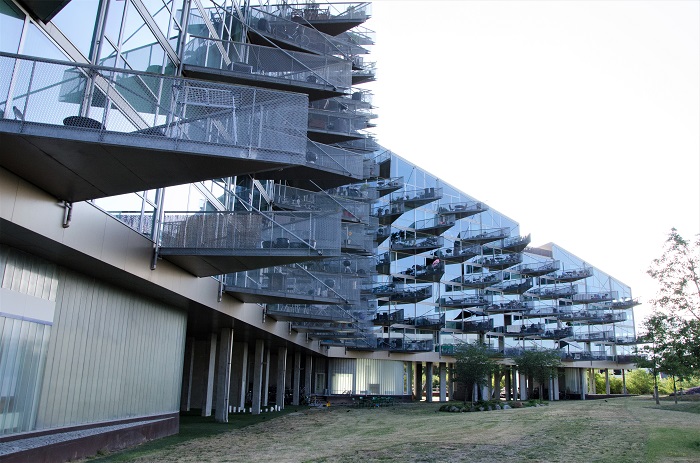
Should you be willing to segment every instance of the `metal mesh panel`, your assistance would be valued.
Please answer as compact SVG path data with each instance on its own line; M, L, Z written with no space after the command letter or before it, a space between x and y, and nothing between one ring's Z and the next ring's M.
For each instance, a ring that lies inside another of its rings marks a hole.
M136 137L157 137L161 140L173 139L173 149L177 149L177 139L242 148L247 151L230 150L230 155L249 157L253 148L256 157L273 161L301 163L306 149L306 131L308 112L308 98L301 94L206 82L71 63L27 58L0 53L0 107L6 108L5 116L29 122L56 125L95 131L128 133ZM8 80L16 66L16 85L11 88ZM283 151L282 155L266 150Z
M273 316L277 315L292 318L306 319L310 318L325 321L337 321L352 322L354 318L349 312L338 306L332 305L314 305L292 304L269 304L266 309L267 314Z
M360 180L363 176L363 157L356 153L336 147L315 142L309 141L307 148L307 164L320 166L327 170L349 175Z
M316 255L325 250L337 252L340 246L339 213L269 212L263 214L255 212L200 212L187 214L166 214L162 226L161 247L173 248L237 250L256 250L256 253L265 253L275 255L284 250L294 250L298 252L307 252L311 255Z
M336 88L346 89L351 87L351 62L326 55L322 56L236 42L211 39L200 37L194 37L186 44L183 61L185 64L257 75L309 84L323 84Z

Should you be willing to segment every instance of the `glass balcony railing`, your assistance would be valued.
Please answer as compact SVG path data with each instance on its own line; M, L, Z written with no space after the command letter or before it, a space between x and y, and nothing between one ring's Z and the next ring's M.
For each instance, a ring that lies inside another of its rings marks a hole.
M496 228L494 229L490 229L467 231L461 232L458 237L463 244L483 244L503 239L508 237L509 232L508 228Z
M542 276L557 271L560 267L560 263L557 259L553 261L526 263L521 264L509 270L512 272L520 274L524 276Z
M491 272L487 273L483 273L469 274L454 278L447 284L451 289L448 290L479 289L481 289L498 284L503 281L503 272Z
M392 312L381 312L377 313L375 318L373 321L374 325L383 326L390 326L394 324L402 324L404 321L404 309L400 309Z
M364 174L363 165L363 156L354 152L333 146L312 141L308 141L306 156L306 165L312 167L321 169L343 175L348 177L348 182L356 182L363 179Z
M310 86L325 86L345 90L352 86L351 62L326 55L317 55L231 41L225 41L193 36L191 40L186 44L183 59L185 65L232 73L249 78L257 76L284 82L289 85L301 87Z
M598 303L602 302L606 302L615 300L618 296L617 291L611 291L607 292L590 292L575 294L573 295L572 302L576 304Z
M542 276L540 280L544 283L561 283L572 282L587 278L593 275L593 272L591 268L581 268L579 269L573 269L561 271L554 273Z
M485 312L490 314L505 313L516 313L519 315L524 316L524 313L528 313L532 310L534 306L532 302L522 301L510 301L505 303L491 304L485 308Z
M451 228L456 223L453 217L439 215L438 216L428 219L418 221L413 223L410 228L414 229L417 233L437 235L440 235Z
M412 317L406 317L403 324L413 326L418 329L425 330L439 330L444 327L445 323L445 314L439 315L426 315L410 318Z
M641 304L638 298L622 298L611 301L608 301L595 304L603 309L615 309L622 310L634 307Z
M441 297L438 302L440 307L448 309L468 308L475 307L484 307L492 303L492 298L489 296L473 296L455 297L447 296L445 297Z
M377 188L379 196L381 197L403 188L404 184L403 177L393 177L393 178L382 180L377 181Z
M49 144L47 153L77 176L89 165L90 182L106 182L91 189L94 195L79 199L89 199L199 180L217 176L198 167L197 160L211 164L211 155L223 160L245 159L247 171L239 164L234 171L224 162L218 166L218 176L272 168L270 163L279 163L285 166L304 163L306 148L307 98L303 95L256 88L222 84L86 65L0 54L0 109L3 116L0 129L5 132L21 132L27 136L60 138L75 143L100 143L103 152L100 157L90 153L89 161L81 159L74 149L63 155L58 144ZM176 154L190 157L187 170L164 169L154 160L165 153L175 162ZM136 156L134 150L158 150L148 156ZM102 176L95 174L101 162L105 163ZM119 171L119 164L128 163L131 170ZM141 183L128 184L130 177ZM107 179L119 175L119 182ZM137 159L120 160L122 155ZM130 171L138 171L138 178ZM79 185L70 185L77 190Z
M273 189L273 204L276 208L288 210L307 211L317 211L340 210L342 214L341 217L343 221L369 223L370 212L370 208L369 204L357 201L347 197L342 197L334 196L326 192L314 192L297 188L282 184L274 184Z
M492 270L502 270L518 264L522 262L522 254L516 253L518 254L506 254L491 256L483 256L472 261L473 264L480 265Z
M328 111L314 109L310 109L308 124L309 136L313 139L327 143L331 143L338 142L350 139L363 138L368 136L361 131L371 127L368 117L361 114L339 113Z
M475 215L488 210L488 206L480 202L462 202L458 203L441 204L438 209L438 214L448 217L452 217L457 220L460 219Z
M380 225L390 225L399 217L407 211L402 203L398 203L396 204L384 205L374 208L372 215L378 219Z
M392 251L404 254L415 254L427 251L438 249L442 247L445 239L441 236L431 236L423 238L417 238L410 237L393 239L392 235L391 248Z
M574 333L574 340L578 342L600 342L607 341L611 342L615 339L614 333L611 329L610 331L581 332Z
M523 295L534 298L544 299L570 298L578 292L578 291L576 286L564 286L559 288L545 287L540 287L534 288L528 291Z
M484 333L492 330L494 325L493 320L486 320L482 321L455 321L447 322L447 328L458 330L464 333Z
M413 209L440 199L442 198L443 194L442 188L436 188L430 187L428 188L392 193L390 200L391 204L401 204L408 210Z
M453 250L449 248L441 250L441 258L448 263L462 263L470 259L480 255L482 251L482 247L478 245L463 245L459 242L455 242Z
M432 285L424 286L407 286L392 283L373 288L373 295L379 299L378 305L382 306L391 303L401 304L406 303L415 303L432 297Z
M495 327L491 332L500 334L505 336L518 337L539 337L545 333L545 328L543 324L539 323L527 324L519 324Z
M499 283L488 287L487 290L488 291L498 292L504 294L521 294L533 287L533 280L530 278L523 280L510 280Z
M443 262L436 260L431 263L424 265L415 265L397 273L393 276L393 281L398 282L402 282L408 280L439 282L445 270L445 266Z
M512 253L522 252L530 244L531 240L531 235L527 234L529 235L523 236L517 236L506 238L500 243L493 243L487 246L484 246L484 252L494 252L491 250L496 249L500 250L503 252L514 252Z

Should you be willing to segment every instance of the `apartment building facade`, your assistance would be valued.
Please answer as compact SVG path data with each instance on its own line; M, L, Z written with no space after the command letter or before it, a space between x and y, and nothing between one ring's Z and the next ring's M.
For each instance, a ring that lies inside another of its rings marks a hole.
M302 402L305 396L344 397L375 395L433 401L432 378L440 385L435 400L447 400L451 395L450 367L460 344L479 340L502 354L508 397L524 393L526 381L510 365L509 357L524 349L559 348L563 357L562 377L545 386L551 398L586 396L595 369L633 369L631 350L635 337L631 288L554 243L534 248L518 223L378 144L370 132L375 116L369 86L376 73L368 54L375 35L362 25L370 16L370 3L256 2L190 0L0 1L0 197L0 347L0 437L4 438L115 425L156 437L177 432L178 412L196 410L225 422L232 411L259 413Z

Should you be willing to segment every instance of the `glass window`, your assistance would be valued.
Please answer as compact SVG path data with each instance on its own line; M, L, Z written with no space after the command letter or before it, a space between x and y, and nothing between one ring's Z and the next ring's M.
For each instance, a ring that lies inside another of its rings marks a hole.
M60 49L53 44L36 25L32 23L29 26L23 48L22 53L28 55L45 58L61 60L67 59Z
M66 5L52 20L51 22L57 26L61 31L80 51L85 57L89 57L92 46L98 10L99 2L88 0L73 0ZM79 23L80 27L76 27Z
M24 16L22 12L15 7L12 3L5 0L0 0L0 30L2 33L0 36L0 52L17 53L24 21Z

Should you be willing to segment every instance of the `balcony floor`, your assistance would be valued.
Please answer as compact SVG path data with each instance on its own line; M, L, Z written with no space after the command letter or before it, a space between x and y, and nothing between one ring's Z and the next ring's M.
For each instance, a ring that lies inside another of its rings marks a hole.
M201 143L158 136L136 135L131 133L103 132L77 128L0 119L0 166L14 173L60 199L73 202L159 188L215 178L255 173L287 166L291 164L275 163L254 158L258 155L245 149ZM288 161L293 155L287 154Z

